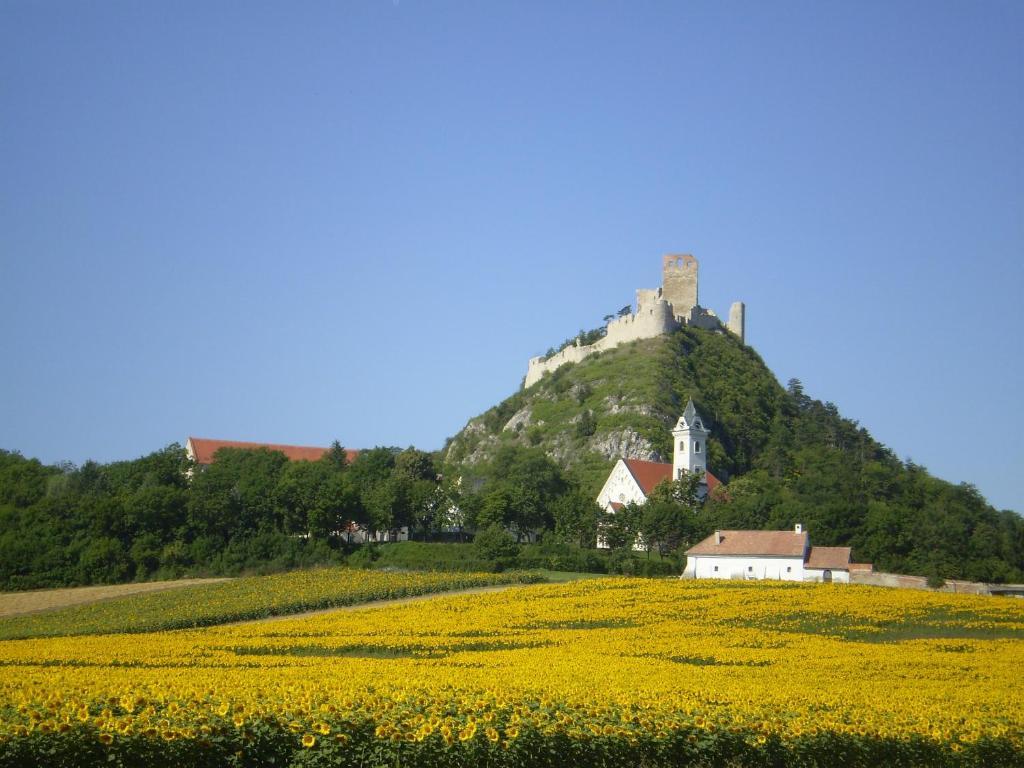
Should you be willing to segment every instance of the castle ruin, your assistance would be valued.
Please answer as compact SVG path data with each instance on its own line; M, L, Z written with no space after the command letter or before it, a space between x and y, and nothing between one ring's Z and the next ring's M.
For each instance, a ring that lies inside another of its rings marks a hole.
M540 380L544 374L552 372L565 364L579 362L595 352L608 350L632 341L664 335L684 326L716 331L728 331L737 336L742 343L745 337L745 306L741 301L731 304L728 321L724 324L713 311L700 306L698 298L698 260L691 255L670 254L663 257L662 286L656 289L638 289L636 293L637 312L616 318L607 324L605 336L591 345L581 345L579 340L549 357L539 356L530 359L523 387L528 387Z

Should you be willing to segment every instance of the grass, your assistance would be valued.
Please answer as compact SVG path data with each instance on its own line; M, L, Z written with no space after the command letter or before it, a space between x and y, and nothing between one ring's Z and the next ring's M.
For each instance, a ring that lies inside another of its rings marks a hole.
M0 618L53 610L83 604L124 597L135 594L195 586L206 583L213 583L224 581L224 577L211 579L182 579L169 581L137 582L123 584L37 590L21 592L0 593Z
M607 574L580 572L560 571L545 569L537 569L531 572L539 574L545 581L553 583L562 583L586 579L608 578Z

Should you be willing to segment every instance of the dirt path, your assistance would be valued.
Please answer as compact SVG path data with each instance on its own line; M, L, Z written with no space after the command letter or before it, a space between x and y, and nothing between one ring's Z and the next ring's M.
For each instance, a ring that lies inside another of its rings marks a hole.
M43 612L71 606L118 598L138 594L219 582L229 580L225 578L206 578L124 584L117 585L51 589L22 592L0 593L0 617L16 616Z
M478 594L503 591L512 588L530 585L517 583L468 588L459 590L442 591L409 597L379 600L357 604L268 617L221 624L216 626L235 626L298 619L325 614L339 612L348 612L396 606L444 597Z

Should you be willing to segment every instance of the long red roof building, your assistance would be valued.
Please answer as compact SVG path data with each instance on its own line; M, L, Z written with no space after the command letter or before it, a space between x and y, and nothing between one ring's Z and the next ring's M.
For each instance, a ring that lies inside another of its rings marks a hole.
M232 448L254 450L260 448L283 453L290 461L316 461L329 451L330 447L302 446L279 444L198 438L190 436L186 442L186 450L190 458L199 466L207 466L213 463L216 452L222 448ZM346 460L351 463L358 455L359 450L346 449Z

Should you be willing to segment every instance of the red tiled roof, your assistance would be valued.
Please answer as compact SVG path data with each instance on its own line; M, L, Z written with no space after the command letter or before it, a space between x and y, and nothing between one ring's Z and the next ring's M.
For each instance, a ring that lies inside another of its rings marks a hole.
M624 463L643 492L645 496L649 496L655 487L664 480L671 479L672 471L672 464L631 459L623 459Z
M188 441L192 446L196 463L200 465L208 465L213 463L215 452L221 448L256 449L262 448L283 453L291 461L317 461L330 449L323 447L302 446L236 441L220 440L189 437ZM358 455L358 450L346 449L346 457L349 462L353 461Z
M849 571L862 571L873 572L873 563L849 563Z
M851 547L830 547L812 546L807 558L806 567L820 569L849 570Z
M610 505L614 512L619 512L624 508L624 504L617 502L610 502Z
M664 480L672 478L672 471L673 465L669 463L653 462L635 459L623 459L624 463L643 492L645 496L649 496L655 487ZM722 484L720 480L707 470L704 477L709 493Z
M798 533L791 531L720 531L706 538L687 551L686 555L748 555L798 557L803 557L808 541L807 532ZM716 536L720 536L720 543L716 543Z

